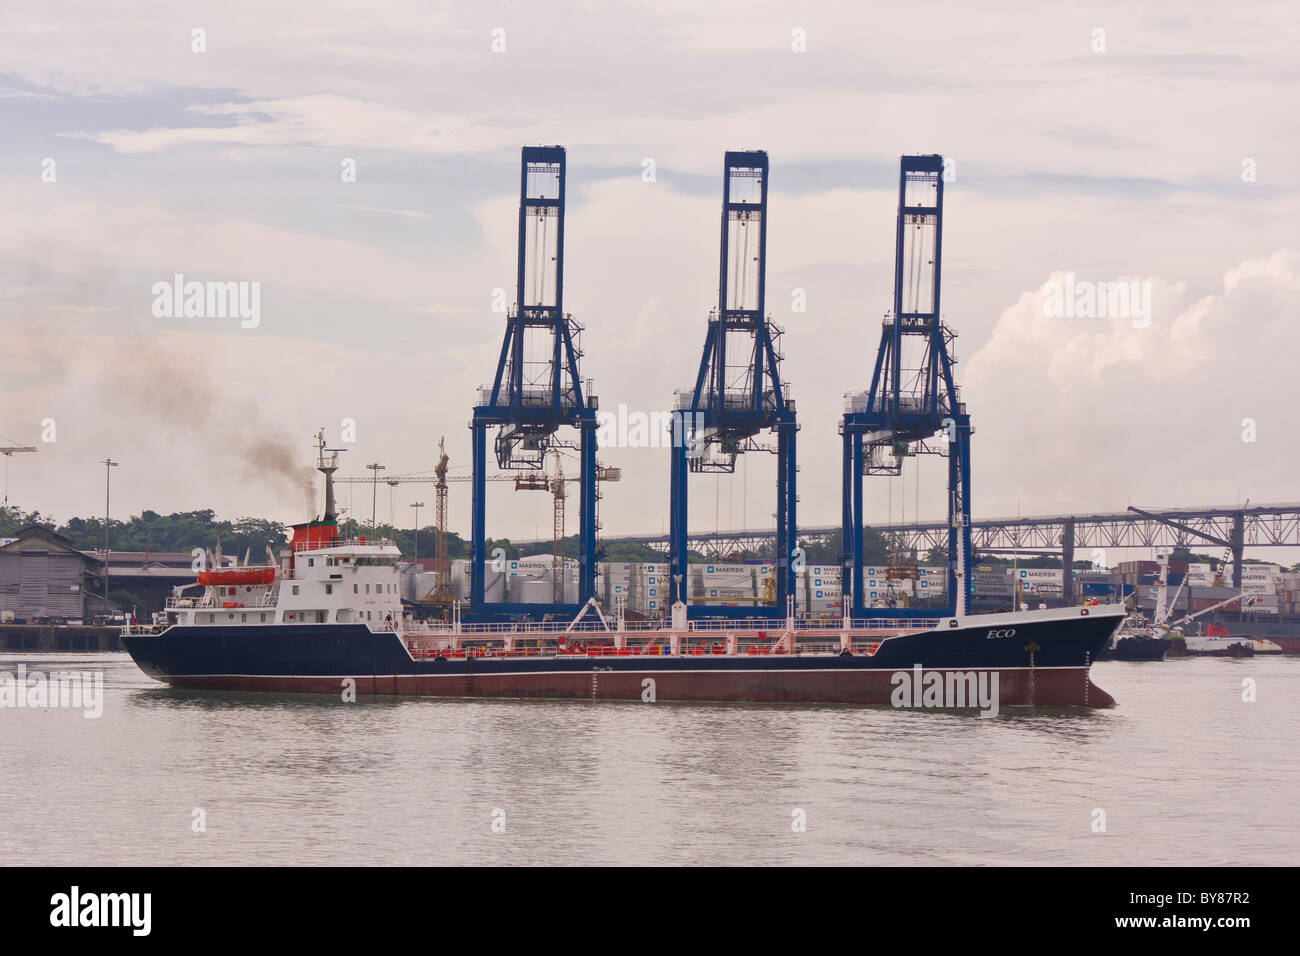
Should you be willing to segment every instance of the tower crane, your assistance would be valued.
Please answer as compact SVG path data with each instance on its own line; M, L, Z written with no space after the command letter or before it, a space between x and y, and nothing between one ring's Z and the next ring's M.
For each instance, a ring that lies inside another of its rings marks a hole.
M3 505L6 510L8 506L8 463L10 458L16 453L34 453L38 450L32 446L9 445L7 446L0 446L0 454L3 454L5 458L4 467L4 486Z
M439 575L439 583L432 600L438 604L451 604L455 598L450 583L450 563L448 549L448 487L450 482L474 482L474 476L449 475L449 457L445 450L445 439L439 439L439 457L433 476L422 474L397 475L384 480L390 485L413 483L435 484L435 568ZM553 448L554 475L538 474L484 476L484 480L492 482L513 482L517 491L537 490L550 491L553 496L554 533L552 553L556 604L563 603L563 563L564 555L566 483L582 481L579 475L564 475L559 450ZM621 481L621 469L597 464L596 481ZM347 484L363 484L372 482L370 478L339 478L336 482Z
M553 497L552 572L555 604L563 604L563 576L565 552L566 524L566 483L581 481L580 476L568 476L564 474L562 460L559 449L552 449L554 472L550 477L543 475L522 475L516 478L516 490L549 490ZM598 466L596 472L596 480L600 482L621 480L621 468Z

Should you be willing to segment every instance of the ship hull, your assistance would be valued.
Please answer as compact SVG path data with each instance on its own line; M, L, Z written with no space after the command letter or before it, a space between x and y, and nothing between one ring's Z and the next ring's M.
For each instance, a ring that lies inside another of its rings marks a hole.
M217 690L404 695L482 698L529 698L930 706L925 687L996 686L999 705L1109 707L1115 700L1091 681L1089 667L1122 619L1122 614L1048 618L1035 612L968 618L958 627L905 634L883 640L873 654L683 654L412 657L399 635L345 624L173 627L157 635L124 636L125 646L146 674L178 688Z
M890 672L871 670L776 671L769 669L757 674L719 668L690 672L643 667L635 671L593 668L582 672L489 674L361 676L352 679L358 694L470 698L559 699L718 703L819 703L949 709L982 709L974 693L961 705L942 699L931 704L908 690L902 695ZM978 673L997 676L998 706L1085 707L1111 707L1116 701L1092 681L1087 668L990 668ZM346 686L344 678L255 675L189 675L169 681L173 686L186 689L338 694ZM923 675L938 674L940 685L968 677L969 669L923 669Z
M1280 647L1282 653L1288 655L1300 655L1300 636L1281 636L1276 634L1267 636L1264 638L1272 642Z
M1108 659L1119 661L1163 661L1169 648L1169 641L1163 638L1147 637L1124 637L1117 640L1107 655Z

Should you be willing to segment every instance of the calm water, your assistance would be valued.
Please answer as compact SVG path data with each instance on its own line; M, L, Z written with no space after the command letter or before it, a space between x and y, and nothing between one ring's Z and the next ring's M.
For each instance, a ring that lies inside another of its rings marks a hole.
M0 709L0 859L9 864L904 864L1294 864L1300 861L1296 808L1300 791L1300 658L1196 659L1147 664L1108 662L1094 667L1094 679L1121 702L1109 712L1055 714L1029 712L989 719L941 713L823 707L690 706L666 704L394 700L350 704L314 697L206 694L165 690L141 674L125 654L24 655L0 655L0 669L103 669L106 705L99 720L71 710ZM1257 681L1257 703L1241 702L1245 677ZM194 809L205 811L206 833L191 831ZM1106 811L1106 833L1092 832L1096 808ZM806 833L791 832L796 807L805 813ZM504 810L505 833L492 832L493 811Z

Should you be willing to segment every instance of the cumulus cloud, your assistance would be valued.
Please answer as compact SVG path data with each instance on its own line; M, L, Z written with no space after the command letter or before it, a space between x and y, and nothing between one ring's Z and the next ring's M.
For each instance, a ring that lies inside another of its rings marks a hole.
M1051 315L1052 283L1065 283L1065 273L1056 273L1001 314L989 342L972 355L965 369L965 390L978 429L974 457L980 479L975 496L980 514L1014 513L1016 502L1053 500L1061 510L1084 510L1130 503L1162 506L1232 503L1238 492L1262 502L1294 499L1291 409L1295 399L1294 364L1300 341L1300 254L1284 249L1228 269L1216 293L1192 297L1184 283L1149 276L1155 308L1150 326L1139 329L1129 317L1071 318ZM1255 441L1242 441L1250 432L1248 419L1255 423Z

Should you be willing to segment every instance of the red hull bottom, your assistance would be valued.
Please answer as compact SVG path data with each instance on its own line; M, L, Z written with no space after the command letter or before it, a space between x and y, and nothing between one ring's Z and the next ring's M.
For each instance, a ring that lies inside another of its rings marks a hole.
M165 679L176 688L341 694L352 679L357 695L399 695L462 698L567 699L678 702L829 703L899 707L897 685L890 670L759 673L654 671L649 668L632 672L595 671L580 673L417 675L303 677L231 675L172 676ZM992 668L980 673L997 674L997 706L1055 706L1112 707L1115 699L1091 681L1087 667L1063 668ZM910 697L906 695L906 709L936 709ZM943 669L924 672L947 675Z

